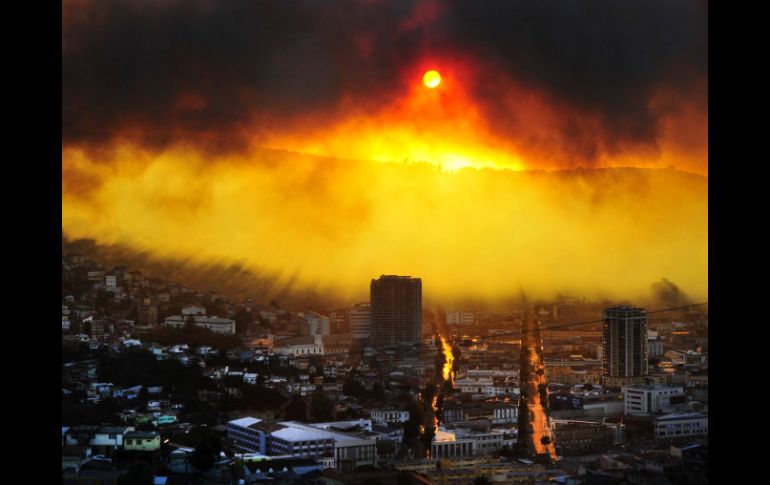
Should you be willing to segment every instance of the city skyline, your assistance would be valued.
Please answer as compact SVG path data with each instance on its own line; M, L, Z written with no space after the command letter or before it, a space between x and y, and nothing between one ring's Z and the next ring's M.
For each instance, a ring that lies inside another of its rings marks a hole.
M632 483L708 484L709 392L709 95L708 1L478 0L63 0L61 7L61 484L198 484L472 485Z

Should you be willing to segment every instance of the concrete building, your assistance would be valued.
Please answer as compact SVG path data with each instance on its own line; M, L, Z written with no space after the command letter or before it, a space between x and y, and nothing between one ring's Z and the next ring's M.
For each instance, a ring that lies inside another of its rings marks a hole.
M588 421L560 420L552 420L551 426L555 449L557 455L569 456L589 454L605 451L614 444L623 442L623 424L615 423L606 424Z
M315 335L305 336L276 340L271 351L276 355L310 356L313 355L328 355L345 354L350 350L351 337L349 334L321 336L317 334Z
M364 465L377 466L377 434L371 432L371 420L357 420L353 422L340 422L305 424L293 421L269 423L250 416L228 422L227 429L227 436L239 450L274 456L289 456L327 460L339 467L351 464L353 468ZM356 435L356 429L361 426L362 435Z
M408 421L410 417L409 411L395 410L371 410L371 420L376 423L381 423L385 422L390 423L404 423Z
M165 319L164 325L179 328L183 328L187 323L188 319L192 319L194 323L197 327L204 328L214 333L218 333L228 335L234 335L236 332L236 324L234 320L218 317L211 317L196 314L196 315L183 316L177 315L170 316Z
M105 278L105 287L107 291L114 291L117 287L117 276L113 275L106 275Z
M245 417L228 422L226 427L227 433L227 438L231 441L235 448L242 452L259 453L266 454L266 433L256 425L263 420L252 417Z
M672 386L657 384L653 385L646 385L628 386L624 388L624 411L626 415L631 415L652 414L664 412L670 412L686 408L686 399L684 388L680 386Z
M479 402L463 402L457 403L449 402L445 402L443 412L444 423L467 423L485 421L493 424L516 423L518 415L518 408L515 403L495 402L490 402L483 401Z
M348 464L354 467L365 465L377 466L376 441L376 435L372 434L371 439L366 439L344 432L335 431L333 423L305 424L292 421L279 423L286 429L272 432L270 436L270 443L269 448L270 454L291 454L297 456L303 456L320 457L330 452L332 453L337 467L339 468ZM329 427L325 429L320 429L325 425Z
M377 280L372 280L370 290L372 335L374 344L379 347L403 343L410 344L416 344L420 342L422 323L422 284L421 279L408 276L383 275Z
M505 446L512 447L516 441L514 435L505 430L495 429L490 429L486 427L457 427L450 431L442 427L438 428L431 444L431 459L489 454L494 453Z
M143 326L153 326L157 325L158 311L158 306L151 303L150 299L145 299L143 303L137 306L137 313L138 325Z
M459 389L461 393L481 394L492 397L497 397L519 393L519 388L513 380L509 379L497 379L486 377L473 378L469 377L465 377L454 381L454 388Z
M431 444L431 459L460 456L468 456L476 454L476 440L472 438L460 439L453 433L439 428L436 432Z
M351 334L353 339L358 339L362 340L369 339L371 335L371 309L370 304L368 302L356 304L353 308L348 311L348 322Z
M603 384L609 387L621 387L627 384L642 383L648 372L647 312L643 309L625 306L604 309L603 317L602 342L603 347L602 356Z
M206 315L206 308L200 305L191 304L183 306L181 311L183 316L202 315Z
M288 455L314 458L333 453L335 441L332 435L327 432L306 426L287 426L282 424L282 428L271 432L269 436L268 454L275 455Z
M473 325L475 320L473 312L463 311L455 311L446 313L446 325Z
M351 332L349 324L348 311L347 309L334 309L329 312L329 316L331 324L331 333L347 333Z
M708 416L704 414L696 412L685 412L668 414L654 419L654 431L656 439L664 439L708 435Z
M299 324L300 334L304 336L313 335L330 335L330 319L315 312L304 312L302 315L303 321Z

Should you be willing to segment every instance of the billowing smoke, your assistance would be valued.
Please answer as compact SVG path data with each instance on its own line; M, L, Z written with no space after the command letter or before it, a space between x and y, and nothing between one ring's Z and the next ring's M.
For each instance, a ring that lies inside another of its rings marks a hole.
M660 279L662 280L656 282L651 285L651 289L655 303L658 305L658 308L675 308L692 303L691 299L674 283L665 278Z
M309 0L114 0L65 0L63 7L62 70L62 228L66 236L142 252L158 260L171 259L214 268L202 278L215 281L219 272L234 281L265 281L265 294L282 302L301 288L357 300L365 296L366 282L384 272L424 277L426 294L456 298L507 297L522 283L538 297L559 292L629 298L649 293L647 283L665 274L692 294L706 295L707 249L707 4L697 1L596 1L577 4L547 0L491 3L466 0L383 0L322 2ZM426 69L440 70L443 82L431 91L419 82Z
M465 97L463 113L477 112L474 130L488 130L497 140L511 142L518 154L528 156L528 167L571 166L633 155L660 157L675 149L692 151L691 137L700 138L696 161L667 160L678 167L705 172L706 125L692 123L707 116L707 5L697 1L598 1L585 3L542 1L509 2L385 0L320 2L307 0L225 1L65 1L63 21L63 144L82 145L128 139L146 146L164 147L181 142L218 153L270 142L276 148L301 149L288 142L272 142L286 133L324 138L316 128L349 122L361 128L358 118L363 115L390 126L399 121L389 112L427 65L445 71ZM349 153L325 153L332 156L349 157Z

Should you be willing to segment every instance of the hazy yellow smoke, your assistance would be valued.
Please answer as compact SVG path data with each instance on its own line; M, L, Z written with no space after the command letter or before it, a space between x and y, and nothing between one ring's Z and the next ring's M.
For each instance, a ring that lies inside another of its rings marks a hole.
M502 297L516 292L521 284L533 295L551 295L559 291L576 295L630 298L649 294L650 283L666 276L694 298L707 298L707 178L668 170L616 169L576 172L524 172L468 169L452 172L439 171L430 165L347 161L266 150L231 156L212 156L178 147L155 154L130 145L108 152L86 152L76 148L63 149L63 231L71 238L87 237L106 244L122 243L160 255L172 255L199 261L235 261L334 291L351 300L367 297L369 280L384 273L422 276L425 296L452 298L462 296Z

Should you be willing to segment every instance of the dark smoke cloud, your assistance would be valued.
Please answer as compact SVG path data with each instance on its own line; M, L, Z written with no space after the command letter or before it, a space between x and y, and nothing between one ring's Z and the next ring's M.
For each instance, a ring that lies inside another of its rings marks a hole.
M405 89L404 72L424 57L473 59L484 74L469 87L501 134L514 133L524 121L497 101L509 81L540 93L564 111L564 120L557 128L560 140L587 160L629 144L654 145L660 115L649 107L650 98L663 88L687 94L695 83L705 80L707 67L707 4L691 1L486 2L455 0L432 2L404 1L204 1L135 1L65 2L63 22L63 132L65 143L107 142L117 134L159 146L182 140L216 149L237 148L245 135L258 136L260 130L280 129L283 123L302 121L308 114L333 118L340 114L341 99L349 100L363 112L385 105ZM585 114L598 118L600 134L581 122ZM532 144L548 142L545 136Z
M576 110L599 116L603 133L582 133L580 123L571 119L564 127L566 138L596 141L598 135L604 135L605 149L612 153L621 142L651 143L655 141L658 114L649 107L650 99L662 85L683 95L695 84L707 77L707 4L698 2L642 1L571 1L473 2L452 0L450 34L464 45L467 51L499 68L525 86L536 89L543 88L555 99ZM488 109L500 106L495 100L500 93L496 85L480 84L477 91L487 100ZM493 114L504 127L511 113L498 109ZM590 144L580 149L590 157L600 147Z
M655 302L661 308L674 308L691 303L690 299L687 296L678 286L666 278L662 278L661 280L652 284L651 289Z

